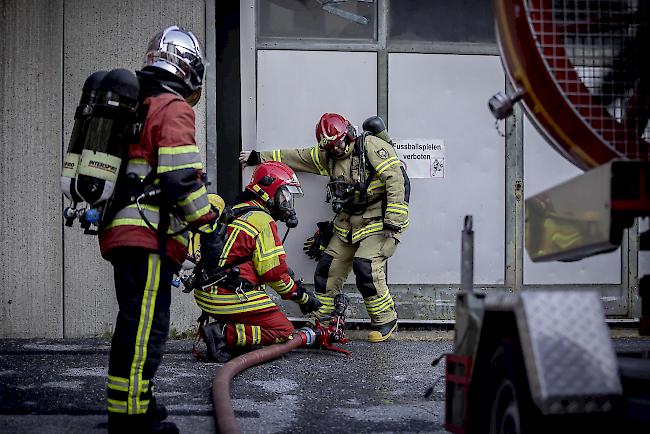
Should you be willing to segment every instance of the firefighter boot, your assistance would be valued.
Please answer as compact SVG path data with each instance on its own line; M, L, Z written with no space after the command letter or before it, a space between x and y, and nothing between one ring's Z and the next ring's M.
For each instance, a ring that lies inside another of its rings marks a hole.
M368 334L368 341L373 343L380 342L387 340L397 328L397 318L385 324L373 326L371 326L372 331Z
M155 396L151 396L151 397L146 414L154 420L158 421L162 421L166 419L168 415L166 408L163 404L157 403Z
M224 363L230 360L232 356L227 349L226 337L224 331L225 326L216 321L202 326L202 336L206 344L207 356L208 361L220 363Z
M179 430L174 423L155 420L148 414L132 415L109 413L108 418L108 434L122 434L132 432L140 434L179 434Z

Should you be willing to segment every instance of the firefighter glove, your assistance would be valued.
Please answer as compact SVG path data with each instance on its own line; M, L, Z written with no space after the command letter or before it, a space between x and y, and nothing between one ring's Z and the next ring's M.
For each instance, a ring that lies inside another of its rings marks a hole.
M322 304L316 297L313 292L306 289L303 285L301 280L296 281L297 289L295 294L291 299L296 302L299 306L302 313L305 314L316 311L320 308Z

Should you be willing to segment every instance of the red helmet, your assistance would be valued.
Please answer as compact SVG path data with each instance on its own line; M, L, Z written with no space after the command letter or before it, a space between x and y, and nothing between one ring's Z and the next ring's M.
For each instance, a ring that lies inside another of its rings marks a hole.
M324 113L315 127L316 139L320 147L324 149L328 149L332 147L340 140L347 136L349 142L355 138L355 133L354 128L347 119L340 115L335 113Z
M294 171L286 165L280 162L273 161L269 161L260 164L254 169L250 182L245 188L254 193L262 199L266 205L279 220L284 221L293 211L293 201L296 196L302 196L303 192L300 184Z

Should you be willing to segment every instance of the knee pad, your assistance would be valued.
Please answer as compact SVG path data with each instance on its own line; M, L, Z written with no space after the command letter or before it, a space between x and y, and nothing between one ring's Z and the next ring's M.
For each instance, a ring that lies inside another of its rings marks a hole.
M358 289L364 298L372 297L379 295L373 281L372 270L372 260L354 257L353 261L353 271L356 277L356 284Z
M323 294L326 292L326 286L330 268L334 257L326 253L324 253L321 258L318 262L315 271L314 278L314 282L315 292Z

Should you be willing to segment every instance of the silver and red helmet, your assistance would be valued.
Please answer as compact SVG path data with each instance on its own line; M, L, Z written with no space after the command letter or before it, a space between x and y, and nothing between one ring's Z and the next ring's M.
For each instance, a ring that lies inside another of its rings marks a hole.
M199 100L203 83L205 68L203 54L197 38L193 33L178 26L170 26L155 35L149 43L146 52L144 66L159 68L169 72L179 78L187 88L190 94L186 99L192 106Z

